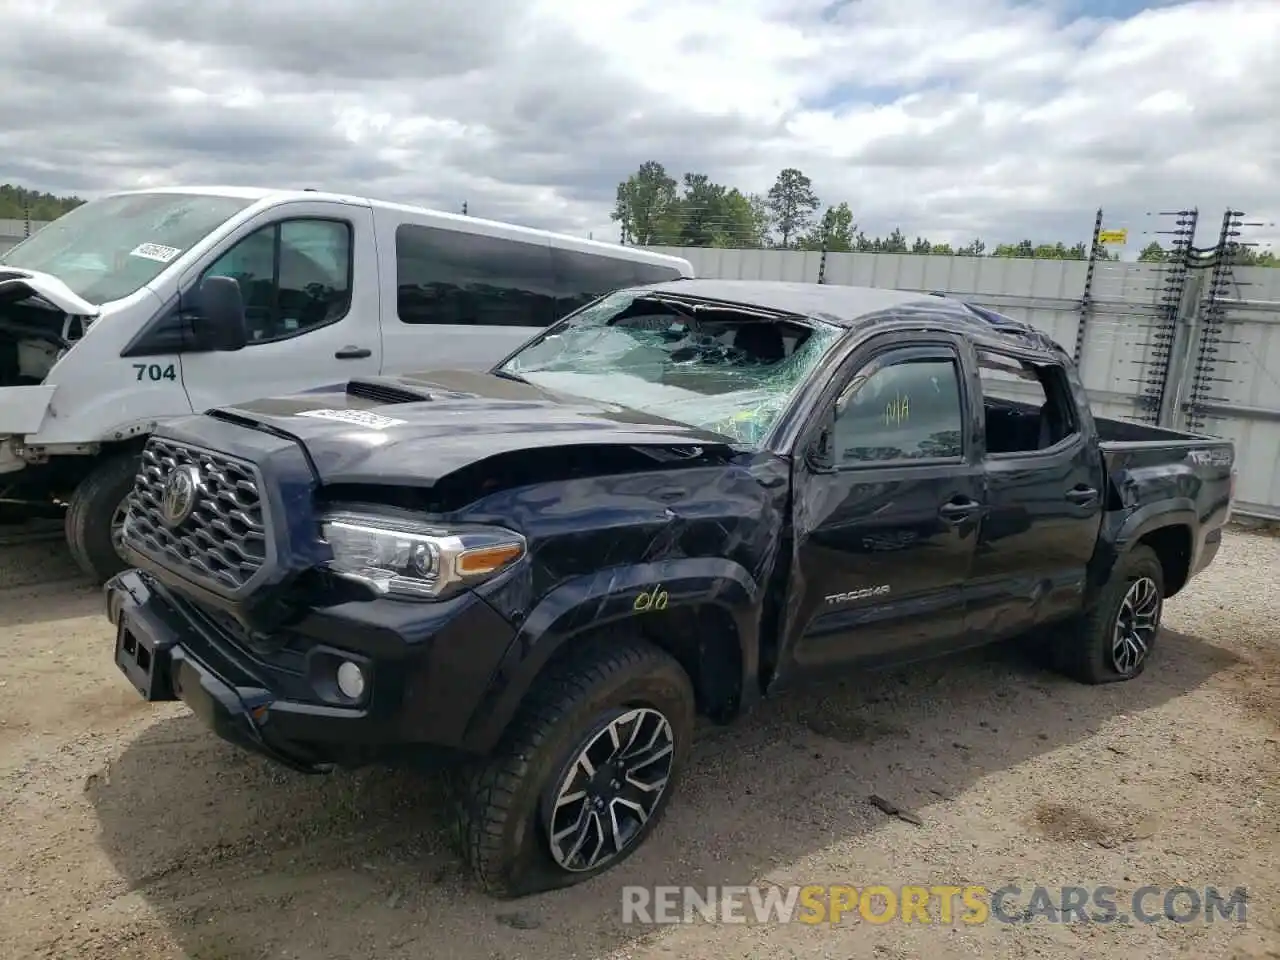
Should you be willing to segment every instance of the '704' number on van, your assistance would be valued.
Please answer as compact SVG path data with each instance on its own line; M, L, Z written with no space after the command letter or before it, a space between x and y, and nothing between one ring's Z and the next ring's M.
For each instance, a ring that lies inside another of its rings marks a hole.
M154 364L133 364L136 374L137 381L149 380L156 382L164 380L176 381L177 377L174 363L166 365Z

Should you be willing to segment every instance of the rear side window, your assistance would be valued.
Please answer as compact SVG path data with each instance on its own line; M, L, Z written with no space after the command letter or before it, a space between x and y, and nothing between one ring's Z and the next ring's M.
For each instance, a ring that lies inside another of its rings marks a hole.
M678 280L682 275L676 267L644 263L553 247L551 251L557 294L557 309L559 316L564 316L606 294L629 287Z
M633 264L636 274L636 283L645 285L672 281L680 279L685 275L681 271L673 266L637 262Z
M398 316L402 322L413 324L479 325L545 327L557 318L551 254L547 245L402 223L396 233L397 289Z
M986 350L978 352L979 374L982 392L987 454L1030 454L1056 446L1079 431L1074 401L1062 366L1038 364Z

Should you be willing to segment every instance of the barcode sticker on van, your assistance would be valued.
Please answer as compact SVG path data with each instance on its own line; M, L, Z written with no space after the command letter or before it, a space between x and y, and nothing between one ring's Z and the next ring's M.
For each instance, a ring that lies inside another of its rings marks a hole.
M147 259L164 263L169 263L182 252L180 249L152 243L143 243L131 251L131 256Z
M382 429L406 423L405 420L389 417L361 410L341 409L317 409L298 412L297 416L345 422L374 429Z

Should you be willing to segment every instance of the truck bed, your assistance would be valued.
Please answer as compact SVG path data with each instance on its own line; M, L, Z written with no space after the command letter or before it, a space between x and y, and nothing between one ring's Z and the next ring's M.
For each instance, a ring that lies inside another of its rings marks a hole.
M1187 447L1226 442L1216 438L1128 421L1100 417L1095 414L1095 421L1098 435L1104 449L1113 450L1140 448L1150 444L1172 445L1180 449Z
M1126 508L1164 498L1182 498L1200 508L1230 501L1233 485L1234 446L1232 441L1164 428L1095 416L1100 449L1111 490L1110 507Z

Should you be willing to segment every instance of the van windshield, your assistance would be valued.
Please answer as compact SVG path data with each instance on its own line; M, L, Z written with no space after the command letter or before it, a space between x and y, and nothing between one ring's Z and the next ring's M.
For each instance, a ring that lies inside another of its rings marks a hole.
M222 224L255 201L231 197L172 193L144 193L104 197L77 207L0 256L0 265L54 275L82 298L96 305L130 296L158 275L174 260Z
M842 333L833 325L736 305L633 290L612 294L579 311L510 358L496 371L554 392L614 404L723 435L747 446L758 447L808 377Z

